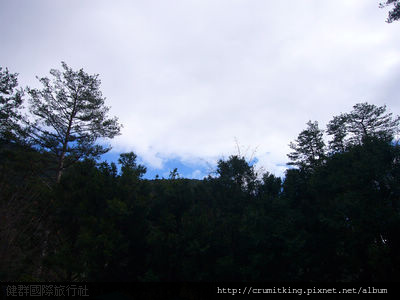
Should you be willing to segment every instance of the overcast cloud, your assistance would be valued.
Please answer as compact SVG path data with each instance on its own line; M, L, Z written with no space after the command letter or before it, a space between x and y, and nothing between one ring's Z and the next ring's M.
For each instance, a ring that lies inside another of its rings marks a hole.
M350 111L354 103L367 101L377 105L385 104L397 116L400 112L399 96L400 92L400 22L386 24L387 10L378 8L378 0L307 0L285 1L247 0L161 0L133 1L1 0L0 4L1 66L18 73L21 86L37 86L36 76L48 76L50 68L61 68L61 60L76 69L81 68L91 74L100 74L102 90L113 115L118 116L123 126L122 135L112 141L114 153L134 150L149 168L162 169L172 160L187 164L193 170L185 176L202 177L204 169L221 157L237 153L235 139L240 143L242 153L251 158L255 149L259 167L281 176L286 167L289 142L294 140L309 119L319 121L321 129L334 115Z

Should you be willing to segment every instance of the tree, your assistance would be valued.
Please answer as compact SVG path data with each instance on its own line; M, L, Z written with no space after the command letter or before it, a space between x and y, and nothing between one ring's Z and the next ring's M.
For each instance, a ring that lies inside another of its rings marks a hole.
M346 115L342 114L343 115L335 116L327 125L327 131L328 135L332 135L333 137L331 141L329 141L329 149L333 152L344 152L346 147L345 142L345 138L347 134L347 132L346 123L348 119Z
M366 103L359 103L353 106L353 111L348 115L349 133L353 134L353 140L360 142L364 138L369 138L374 137L386 139L387 138L392 139L397 132L400 121L400 117L392 118L392 113L386 113L386 105L378 107L372 104L370 104Z
M361 145L366 139L377 138L391 141L399 131L400 120L399 116L393 118L391 113L386 113L386 106L377 106L372 104L364 103L359 103L353 106L353 110L349 113L339 115L334 117L327 125L327 133L333 137L329 144L330 149L333 153L338 152L343 152L348 147L352 145Z
M288 164L290 165L296 165L302 168L309 169L321 164L325 156L325 144L323 140L323 132L319 129L317 121L313 122L309 121L307 124L307 129L303 130L295 141L290 143L290 148L294 150L292 153L288 154L289 159L293 161Z
M30 101L31 105L30 109L32 114L36 117L32 136L35 144L54 153L58 161L56 179L59 183L63 171L68 165L84 158L95 158L111 149L95 143L100 138L112 138L119 134L121 126L116 117L108 118L109 107L104 105L105 100L100 90L100 81L97 75L89 75L82 70L74 71L62 61L63 72L53 69L49 72L53 78L52 82L46 77L38 79L44 87L40 90L27 88L28 92L31 97ZM65 163L68 157L68 164Z
M23 94L23 90L17 90L18 83L17 79L18 73L10 73L7 67L3 72L0 66L0 138L7 140L13 140L17 138L21 132L21 128L18 122L22 120L22 116L19 111L22 106L23 99L22 98Z
M179 179L180 177L179 172L178 174L178 169L176 168L175 167L173 171L170 171L169 179L176 180L174 179Z
M400 0L387 0L386 2L382 3L379 4L380 8L382 8L393 5L393 7L391 11L389 11L388 17L386 21L387 23L391 23L400 19Z
M146 172L146 168L142 165L136 163L137 156L135 153L131 152L128 153L124 153L120 154L120 159L119 157L118 161L121 165L122 176L124 176L128 177L133 175L133 178L138 179L142 177Z
M364 141L363 145L354 145L347 148L344 152L328 157L326 163L313 176L308 185L314 196L313 206L317 208L318 226L313 229L313 240L317 239L316 233L320 232L318 253L325 253L321 260L328 262L327 257L331 260L331 267L327 268L331 273L335 268L337 272L336 280L341 281L339 275L348 280L371 281L389 281L399 277L399 251L400 247L399 230L400 219L399 208L399 170L400 146L378 138L372 138ZM340 266L339 270L333 266ZM314 265L320 264L314 261Z
M42 251L45 245L48 216L50 206L47 200L48 192L46 181L43 175L46 171L45 158L39 152L18 143L11 143L7 141L0 141L0 241L0 277L6 280L35 280L40 278L42 259Z
M272 174L268 172L264 173L262 179L262 184L260 185L259 190L260 194L264 195L269 198L272 199L278 196L281 192L282 185L282 181L280 177L277 177Z
M257 175L254 170L254 167L250 165L243 156L231 155L228 160L219 160L217 166L217 172L220 177L218 178L228 186L235 186L243 190L252 191L254 188Z

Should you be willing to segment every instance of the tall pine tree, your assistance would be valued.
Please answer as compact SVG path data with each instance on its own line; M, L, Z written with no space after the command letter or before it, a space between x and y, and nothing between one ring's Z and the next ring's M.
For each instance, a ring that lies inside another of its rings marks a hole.
M111 149L95 142L100 138L112 138L119 134L121 126L118 122L116 117L110 119L107 114L110 108L104 105L105 100L100 90L100 81L97 75L90 75L81 70L75 71L62 62L63 71L52 69L50 73L54 80L45 77L39 79L43 86L41 90L27 88L31 98L31 112L37 119L33 126L34 132L32 136L35 143L41 147L52 152L57 158L58 162L57 166L56 179L59 183L63 171L68 165L84 158L95 158Z

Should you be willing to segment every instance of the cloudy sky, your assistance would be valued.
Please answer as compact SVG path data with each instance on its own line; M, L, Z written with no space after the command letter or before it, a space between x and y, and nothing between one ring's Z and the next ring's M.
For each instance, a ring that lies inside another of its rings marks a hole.
M61 68L61 60L76 70L82 68L89 74L99 74L102 81L101 88L113 115L117 116L124 127L120 136L111 141L113 149L104 159L115 160L120 152L135 151L148 169L148 178L157 174L166 177L175 166L184 177L200 178L214 169L216 160L240 152L248 159L257 158L257 169L268 171L280 176L286 169L288 146L306 126L307 120L318 120L321 128L335 115L350 111L355 103L366 101L378 105L386 104L391 112L400 115L400 22L385 23L388 9L379 9L379 0L307 0L285 1L259 0L149 0L143 1L57 0L0 0L0 65L18 73L21 86L39 87L35 76L47 76L51 68Z

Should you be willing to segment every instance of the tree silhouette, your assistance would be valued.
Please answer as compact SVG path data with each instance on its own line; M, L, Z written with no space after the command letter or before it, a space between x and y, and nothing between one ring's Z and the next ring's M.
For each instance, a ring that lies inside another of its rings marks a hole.
M303 130L295 141L290 143L290 148L294 150L294 151L287 155L291 161L288 165L296 165L302 168L307 169L311 169L316 166L321 164L325 156L325 144L323 140L323 132L319 129L317 121L313 122L309 121L307 124L307 129Z
M400 19L400 1L398 0L387 0L386 2L382 3L380 3L380 7L383 8L389 6L393 6L392 10L388 12L388 17L386 21L387 23L391 23Z
M18 73L10 73L7 68L3 71L2 67L0 67L0 138L7 140L15 140L20 136L21 132L21 127L19 123L22 119L22 116L19 110L22 106L23 98L22 100L23 93L23 89L17 90L18 83L17 79Z
M364 103L359 103L353 106L353 110L349 113L342 114L333 118L327 125L327 133L332 136L332 140L329 142L329 146L332 153L339 152L343 152L348 147L354 145L361 145L366 139L377 138L391 141L399 131L400 120L399 116L393 118L391 113L386 113L386 106L377 106L372 104Z
M45 77L39 79L43 86L41 90L27 88L31 98L31 112L37 119L33 126L34 130L32 136L35 143L41 147L50 151L56 156L58 161L56 179L59 183L63 170L68 166L65 164L67 156L70 164L83 158L96 157L107 152L110 148L95 143L100 138L111 138L119 134L121 125L117 123L117 118L108 118L109 107L104 105L105 100L100 90L100 81L97 75L89 75L82 70L76 71L72 70L66 63L62 62L63 72L53 69L49 72L54 77L52 81Z

